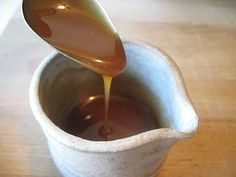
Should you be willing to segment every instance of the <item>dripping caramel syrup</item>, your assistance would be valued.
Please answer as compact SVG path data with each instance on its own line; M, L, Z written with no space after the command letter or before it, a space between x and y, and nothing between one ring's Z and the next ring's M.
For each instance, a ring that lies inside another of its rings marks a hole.
M112 78L122 72L126 65L126 59L124 49L120 38L107 16L101 9L101 7L96 0L72 1L74 0L42 0L38 1L34 0L28 0L23 2L24 15L26 20L33 30L47 42L60 51L83 65L93 71L103 76L104 84L104 96L96 96L80 101L70 112L66 118L63 126L64 130L68 132L86 139L95 140L111 140L130 136L145 131L156 128L156 124L153 117L146 107L131 100L121 97L113 97L109 98Z

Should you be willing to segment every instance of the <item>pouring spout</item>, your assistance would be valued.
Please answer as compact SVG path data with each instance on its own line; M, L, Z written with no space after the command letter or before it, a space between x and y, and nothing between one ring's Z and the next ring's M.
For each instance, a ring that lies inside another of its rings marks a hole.
M138 99L140 100L148 106L154 114L161 128L151 131L158 138L165 138L163 137L181 139L193 136L197 129L198 125L198 116L196 111L186 90L182 75L178 67L172 59L164 52L160 49L142 42L136 42L136 46L132 42L126 41L125 44L125 49L127 54L127 58L133 58L132 62L128 62L127 68L132 71L132 80L138 80L138 83L127 84L126 89L129 90L130 97L135 97L135 95L139 95ZM138 71L134 68L141 68ZM143 62L144 57L147 62ZM142 84L142 88L137 86ZM128 86L132 84L132 88ZM147 132L146 132L149 136L151 135ZM133 81L129 80L129 83Z
M183 139L192 137L196 132L197 131L198 123L198 115L190 99L186 90L185 89L183 81L181 76L179 72L179 77L180 78L176 79L177 88L173 98L168 101L172 101L170 106L164 104L163 112L161 113L163 117L161 118L161 122L164 127L166 127L167 136L172 137L178 139ZM178 72L178 70L175 71Z

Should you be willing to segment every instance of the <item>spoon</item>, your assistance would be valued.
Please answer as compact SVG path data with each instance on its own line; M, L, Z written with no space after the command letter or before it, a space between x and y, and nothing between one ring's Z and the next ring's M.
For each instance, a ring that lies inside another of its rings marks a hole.
M114 76L120 73L124 70L126 63L126 59L124 49L120 38L117 32L107 14L97 0L23 0L23 13L25 20L32 30L41 38L61 53L74 60L80 63L91 70L102 75L109 76Z

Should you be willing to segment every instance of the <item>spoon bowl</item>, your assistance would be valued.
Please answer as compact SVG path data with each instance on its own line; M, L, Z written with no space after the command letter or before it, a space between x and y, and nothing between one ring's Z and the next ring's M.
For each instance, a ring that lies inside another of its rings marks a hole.
M41 38L61 53L83 65L93 71L100 74L108 76L114 76L122 72L126 65L126 59L124 49L122 43L118 34L106 12L97 0L88 0L84 1L76 0L42 0L38 1L32 0L23 0L23 13L25 20L31 29Z

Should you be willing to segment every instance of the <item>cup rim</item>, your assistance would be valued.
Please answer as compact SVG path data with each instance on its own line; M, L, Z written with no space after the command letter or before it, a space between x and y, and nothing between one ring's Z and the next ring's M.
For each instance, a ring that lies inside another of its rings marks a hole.
M144 42L136 40L122 40L124 44L132 44L148 49L161 56L168 64L175 78L177 89L183 101L187 104L193 108L195 115L195 124L190 132L181 132L175 129L169 128L161 128L152 130L138 134L133 136L115 140L109 141L93 141L84 139L70 134L64 131L55 125L47 116L42 109L38 95L38 91L40 79L42 73L49 62L54 59L57 54L58 56L58 51L55 51L45 58L36 70L32 78L29 91L29 98L30 106L32 110L34 116L47 136L55 139L66 146L79 151L88 152L104 153L124 151L136 148L144 145L149 144L157 140L163 140L167 139L174 142L180 139L191 137L195 133L198 126L198 117L197 113L185 88L183 78L178 67L171 58L165 52L158 48Z

